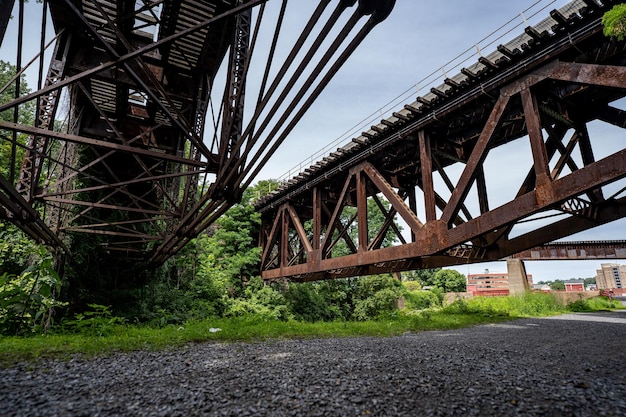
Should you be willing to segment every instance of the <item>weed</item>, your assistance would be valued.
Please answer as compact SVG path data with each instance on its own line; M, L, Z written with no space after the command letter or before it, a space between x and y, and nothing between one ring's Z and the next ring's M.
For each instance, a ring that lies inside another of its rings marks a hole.
M103 336L111 334L115 327L124 323L125 319L112 315L109 307L96 304L87 305L93 310L75 315L74 319L64 321L62 327L65 332L93 336Z

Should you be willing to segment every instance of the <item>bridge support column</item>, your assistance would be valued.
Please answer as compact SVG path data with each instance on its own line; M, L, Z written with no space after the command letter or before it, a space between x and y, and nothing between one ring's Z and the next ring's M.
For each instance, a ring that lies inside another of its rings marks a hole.
M507 259L507 267L509 287L509 291L510 295L520 295L530 290L527 276L524 264L521 259Z

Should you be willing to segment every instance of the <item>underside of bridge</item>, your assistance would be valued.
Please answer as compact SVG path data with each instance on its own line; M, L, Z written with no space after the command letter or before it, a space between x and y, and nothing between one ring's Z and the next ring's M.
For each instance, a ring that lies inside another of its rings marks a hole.
M624 130L626 118L622 99L626 96L626 44L604 37L600 20L613 1L578 0L551 12L550 16L457 74L359 136L257 203L264 220L261 236L263 278L307 281L436 267L496 260L626 217Z
M26 5L22 2L2 1L2 17L8 17L12 10L19 31L15 40L4 37L8 21L0 21L2 48L15 44L18 52L15 64L19 74L39 64L39 83L29 94L21 90L19 76L1 90L17 85L15 97L0 104L0 113L11 116L0 119L0 138L11 150L6 175L0 175L0 216L9 219L38 241L61 248L89 247L102 264L117 268L163 263L241 199L241 194L364 37L391 12L394 0L369 1L329 0L288 8L287 1L275 2L282 6L272 17L264 17L266 0L136 0L58 0ZM297 38L282 39L279 30L291 11L304 25ZM20 52L36 42L40 53L29 63ZM18 115L36 107L35 123L29 123ZM262 35L271 41L263 52L257 41ZM283 59L274 58L278 46L289 53ZM253 76L258 89L250 91L247 81ZM34 33L43 33L38 43Z

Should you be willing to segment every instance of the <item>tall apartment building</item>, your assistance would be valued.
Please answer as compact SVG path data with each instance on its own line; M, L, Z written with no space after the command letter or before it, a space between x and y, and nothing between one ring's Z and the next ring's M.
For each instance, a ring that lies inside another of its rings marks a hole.
M614 264L601 264L601 269L597 269L596 282L598 290L623 288L623 284L626 280L626 265Z

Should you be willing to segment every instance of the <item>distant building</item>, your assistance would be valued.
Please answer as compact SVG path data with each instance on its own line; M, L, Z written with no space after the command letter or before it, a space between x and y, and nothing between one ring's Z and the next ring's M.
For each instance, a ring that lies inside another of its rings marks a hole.
M597 269L596 282L597 287L599 290L610 289L619 289L623 288L623 283L626 279L626 265L612 264L601 264L601 269Z
M547 284L536 284L531 287L534 290L545 292L551 292L551 287Z
M584 280L576 280L574 281L570 281L564 282L566 292L584 292L585 290Z
M508 273L491 273L486 269L484 273L474 274L468 274L467 279L467 292L471 292L473 295L480 296L494 296L509 295L509 288ZM532 275L528 273L527 277L529 285L532 289L533 286Z

